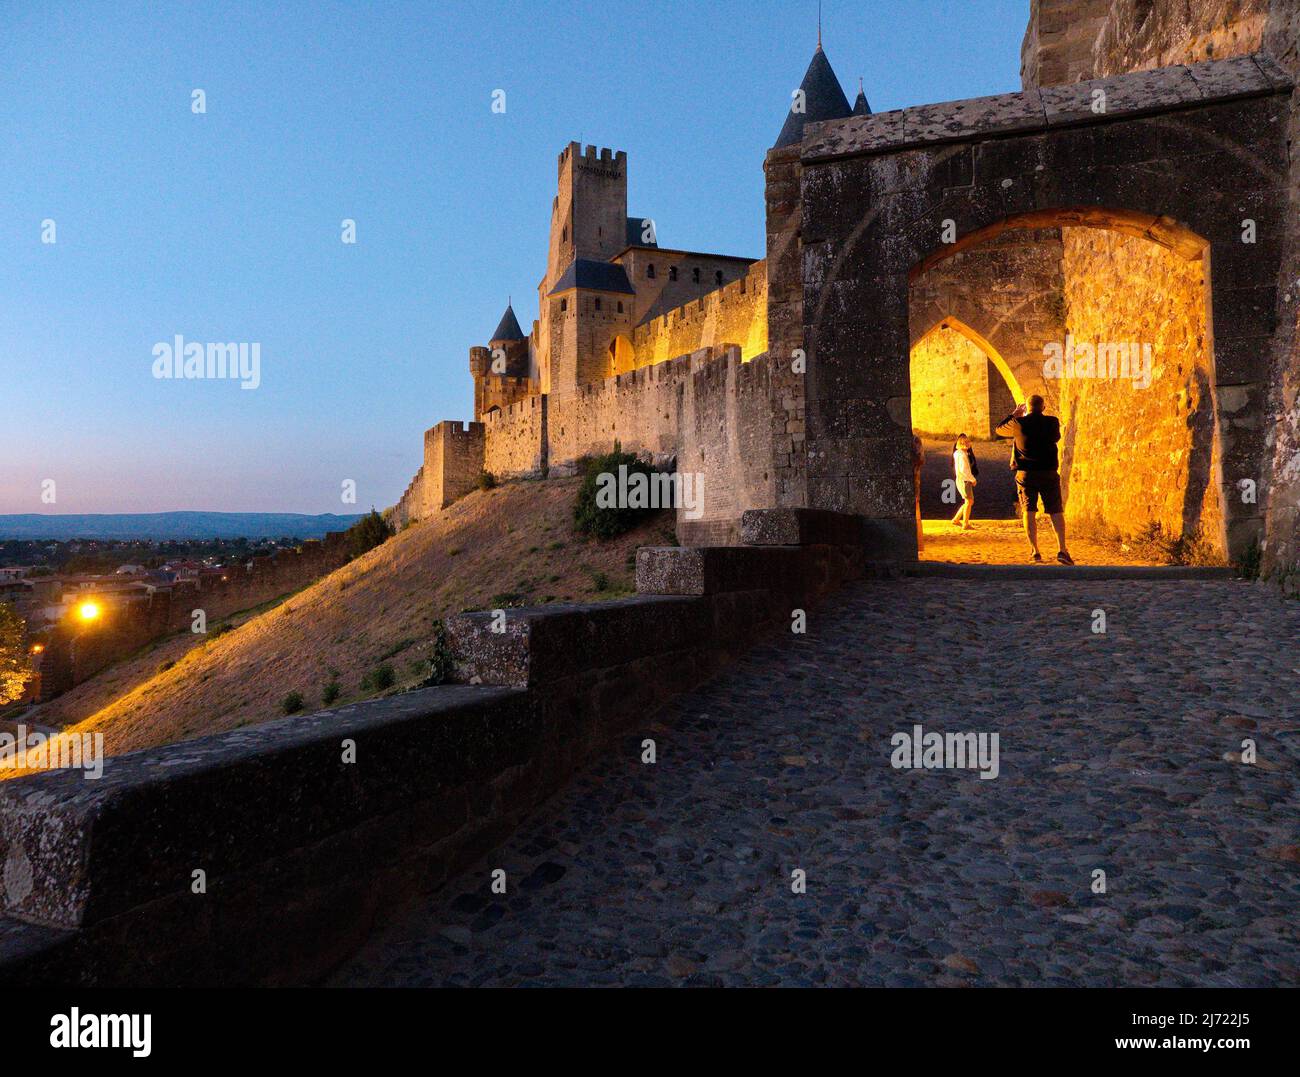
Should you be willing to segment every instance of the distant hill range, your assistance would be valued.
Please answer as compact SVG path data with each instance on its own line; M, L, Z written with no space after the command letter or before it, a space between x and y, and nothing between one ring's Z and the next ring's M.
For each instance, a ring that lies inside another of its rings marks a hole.
M346 530L360 515L177 511L171 512L132 514L22 514L0 515L0 539L38 539L61 540L84 538L123 540L185 540L295 537L304 539L322 537L326 532Z

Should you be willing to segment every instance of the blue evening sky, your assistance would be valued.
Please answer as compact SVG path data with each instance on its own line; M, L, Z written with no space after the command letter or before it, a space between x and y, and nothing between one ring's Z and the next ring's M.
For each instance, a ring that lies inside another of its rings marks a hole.
M536 316L536 285L543 272L557 154L570 139L628 151L630 213L654 217L664 246L763 257L762 161L816 45L816 0L796 2L512 2L376 4L112 4L3 1L0 12L0 512L355 511L339 500L343 479L357 482L359 510L393 504L420 462L422 430L443 418L469 419L468 347L485 342L511 294L525 330ZM824 49L851 100L860 74L874 110L1016 90L1027 0L826 0ZM153 379L153 345L179 334L188 340L261 342L261 386ZM357 244L340 242L342 219L357 221ZM206 91L207 114L191 113L193 89ZM41 503L42 480L55 479L57 502ZM57 243L41 243L44 220L54 220ZM496 88L506 90L505 114L490 110Z

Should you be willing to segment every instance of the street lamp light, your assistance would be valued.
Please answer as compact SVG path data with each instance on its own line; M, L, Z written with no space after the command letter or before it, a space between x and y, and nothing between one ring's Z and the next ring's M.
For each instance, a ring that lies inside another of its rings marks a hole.
M82 621L88 623L97 620L102 614L102 608L98 603L92 600L87 600L79 605L77 609L77 614Z

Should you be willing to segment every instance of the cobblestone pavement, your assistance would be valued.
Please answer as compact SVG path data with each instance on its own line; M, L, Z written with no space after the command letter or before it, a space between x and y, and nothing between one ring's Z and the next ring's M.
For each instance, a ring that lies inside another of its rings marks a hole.
M765 643L706 686L686 696L569 785L495 855L427 903L399 914L332 981L339 984L436 985L1296 985L1300 970L1300 604L1243 582L1040 583L915 579L854 585L811 613L808 635ZM891 769L891 734L915 723L930 731L999 733L1000 775L985 781L972 770ZM491 895L489 871L507 870L508 893ZM640 763L641 737L657 741L658 762ZM1244 737L1258 744L1254 766L1238 760ZM792 893L793 870L806 871L807 893ZM1093 634L1095 608L1107 613L1107 633ZM1105 872L1106 893L1092 892L1097 868Z
M920 559L963 564L1002 564L1025 565L1029 563L1029 546L1019 520L987 520L975 518L969 531L960 530L947 519L923 519L924 543ZM1078 565L1151 565L1157 563L1137 550L1125 548L1067 531L1067 546ZM1049 516L1039 516L1039 548L1046 564L1055 565L1057 547Z

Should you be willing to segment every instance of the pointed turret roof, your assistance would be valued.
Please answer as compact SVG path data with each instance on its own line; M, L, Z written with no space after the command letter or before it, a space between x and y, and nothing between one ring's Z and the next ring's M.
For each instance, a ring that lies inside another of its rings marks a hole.
M794 101L776 142L774 149L796 144L801 141L805 124L848 117L852 111L842 88L819 43L801 84L803 112L794 111Z
M489 338L489 342L502 341L516 341L526 339L513 310L512 304L508 304L507 308L500 321L494 334Z
M862 116L871 115L871 109L865 95L862 85L862 80L860 77L859 84L859 91L854 103L852 110L852 115L857 116Z

